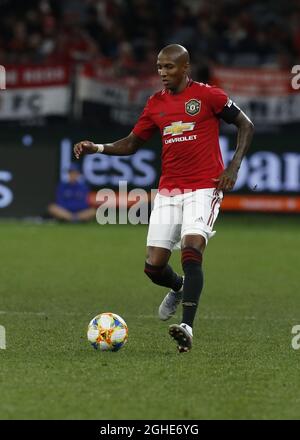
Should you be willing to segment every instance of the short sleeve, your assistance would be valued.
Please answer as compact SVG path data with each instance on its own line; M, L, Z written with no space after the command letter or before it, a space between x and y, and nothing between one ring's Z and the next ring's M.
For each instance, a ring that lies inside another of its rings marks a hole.
M148 140L154 133L157 128L156 124L154 123L149 114L149 108L151 104L151 98L149 98L145 107L137 122L132 130L134 134L144 140Z
M226 93L220 88L213 86L209 88L209 103L214 113L217 114L221 112L228 101L229 99Z

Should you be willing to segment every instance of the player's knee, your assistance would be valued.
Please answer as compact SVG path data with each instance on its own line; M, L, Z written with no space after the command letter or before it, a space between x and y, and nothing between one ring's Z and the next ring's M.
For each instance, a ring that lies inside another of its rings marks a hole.
M182 251L185 249L189 248L194 249L202 254L203 254L206 246L206 240L203 236L199 234L195 236L196 235L192 235L186 234L182 239L181 245Z
M202 252L198 249L194 247L190 246L187 246L181 249L181 261L182 267L184 271L190 267L196 266L200 267L202 264Z
M163 273L165 269L165 266L158 266L149 264L147 261L145 263L144 272L151 280L153 282L158 285L160 281Z

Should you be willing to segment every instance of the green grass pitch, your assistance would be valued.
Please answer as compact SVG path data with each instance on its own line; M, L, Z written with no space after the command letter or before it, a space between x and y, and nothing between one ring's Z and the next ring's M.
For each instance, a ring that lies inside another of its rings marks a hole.
M143 274L147 226L58 225L2 222L0 226L1 239L0 292L0 325L5 326L7 349L0 351L0 419L7 419L225 419L273 419L300 418L299 375L300 352L292 349L292 327L300 322L299 269L300 230L298 218L240 216L236 217L221 215L216 225L217 234L209 244L204 259L205 282L194 330L194 346L189 354L177 354L175 344L168 336L168 324L180 320L180 313L166 324L157 319L157 308L167 290L152 284ZM97 314L106 311L116 312L125 319L129 328L128 344L118 353L98 353L90 346L86 338L87 323ZM180 254L175 251L170 262L180 271Z

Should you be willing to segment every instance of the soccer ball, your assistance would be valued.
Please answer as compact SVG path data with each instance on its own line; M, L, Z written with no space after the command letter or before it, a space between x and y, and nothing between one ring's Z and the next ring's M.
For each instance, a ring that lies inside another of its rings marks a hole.
M96 349L102 351L117 351L122 348L127 341L128 337L128 328L126 323L121 317L114 313L101 313L91 320L88 326L87 337L92 346Z

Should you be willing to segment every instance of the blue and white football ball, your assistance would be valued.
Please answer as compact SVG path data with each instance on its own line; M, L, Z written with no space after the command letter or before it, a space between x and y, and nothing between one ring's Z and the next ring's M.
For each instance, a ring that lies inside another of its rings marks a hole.
M128 337L128 328L126 323L123 318L116 314L106 312L108 313L101 313L91 320L88 326L87 337L92 346L96 349L102 351L118 351L124 346L127 341Z

